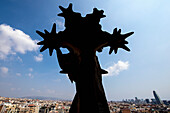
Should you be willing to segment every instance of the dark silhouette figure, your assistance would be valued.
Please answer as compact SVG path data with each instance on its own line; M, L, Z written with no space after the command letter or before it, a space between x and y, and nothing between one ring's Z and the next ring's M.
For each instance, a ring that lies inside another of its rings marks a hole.
M60 73L67 73L72 83L74 81L76 85L76 94L69 112L72 113L110 113L102 83L102 74L106 74L108 72L101 68L96 55L96 51L101 52L104 47L110 46L109 55L114 51L116 55L118 48L122 48L130 52L130 49L124 44L129 44L125 39L134 33L132 32L125 34L121 34L121 29L117 30L117 28L113 29L113 34L101 30L100 19L105 17L103 10L99 10L95 7L92 14L88 14L83 18L80 13L74 12L72 9L72 4L70 4L68 8L63 8L62 6L58 6L61 10L63 12L57 15L65 18L65 30L60 32L56 33L56 24L54 24L51 33L44 29L45 33L39 32L41 31L36 31L44 40L38 43L38 45L43 45L40 51L41 52L48 48L49 48L50 57L54 49L56 50L59 63L61 69ZM60 47L66 48L70 51L68 54L62 54Z

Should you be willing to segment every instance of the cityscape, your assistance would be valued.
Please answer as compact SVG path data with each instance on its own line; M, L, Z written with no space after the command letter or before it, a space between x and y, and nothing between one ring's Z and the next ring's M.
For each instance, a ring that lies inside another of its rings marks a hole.
M72 103L72 101L68 100L44 100L36 99L20 98L0 97L0 113L68 113ZM157 91L153 91L153 97L155 98L149 99L139 99L136 97L133 99L124 99L121 101L109 101L108 103L110 111L110 113L170 113L170 100L161 100L159 96L156 92ZM88 110L88 106L87 104L87 108Z

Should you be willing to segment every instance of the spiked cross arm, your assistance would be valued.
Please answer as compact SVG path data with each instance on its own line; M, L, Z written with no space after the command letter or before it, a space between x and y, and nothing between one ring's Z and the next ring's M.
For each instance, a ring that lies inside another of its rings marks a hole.
M109 43L108 41L108 44L110 47L109 55L110 54L113 52L113 49L116 55L117 52L119 47L120 48L121 48L127 51L131 51L130 50L125 44L129 44L128 43L125 39L132 35L134 32L130 32L125 34L121 34L121 29L117 30L117 29L116 27L113 31L113 35L112 33Z
M49 48L49 53L51 57L52 54L54 49L59 48L60 48L63 41L62 42L62 38L60 38L60 36L61 32L60 34L58 33L57 35L56 30L56 25L54 22L51 32L49 32L46 30L43 31L46 33L43 33L37 30L36 33L40 35L44 40L37 43L39 45L43 45L43 46L40 50L40 52L42 52L48 48Z
M65 40L64 37L66 37L64 32L62 32L56 33L56 25L54 22L51 32L49 32L46 30L43 31L46 33L41 32L37 30L36 33L40 35L44 40L37 43L39 45L43 45L43 46L40 50L40 52L42 52L46 50L48 47L49 51L49 53L51 57L54 49L56 50L60 48L61 47L67 48L69 51L73 51L75 54L79 54L79 52L80 50L70 43Z
M113 49L115 54L116 54L118 50L118 48L121 48L127 51L130 51L130 49L125 45L129 43L125 40L125 39L132 35L134 32L130 32L125 34L121 34L121 29L117 30L117 29L116 27L113 31L113 34L110 34L106 32L105 33L104 31L102 36L104 37L104 40L102 40L102 44L99 44L101 45L97 47L96 50L99 50L97 51L101 52L103 47L111 46L110 47L109 53L110 55L113 51Z

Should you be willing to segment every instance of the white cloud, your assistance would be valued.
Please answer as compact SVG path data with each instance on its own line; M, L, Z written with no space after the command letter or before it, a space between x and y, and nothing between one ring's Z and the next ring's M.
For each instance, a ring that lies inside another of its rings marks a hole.
M60 29L64 29L64 23L58 20L55 21L55 22L59 30Z
M33 74L32 73L28 73L28 75L30 78L34 78Z
M11 88L11 92L12 91L16 90L16 88Z
M37 55L39 56L34 56L35 61L40 62L43 60L43 55L41 54Z
M35 89L33 88L31 88L31 91L35 91Z
M33 70L33 68L29 68L29 71L32 72Z
M9 90L14 91L20 91L22 89L20 88L12 88Z
M16 73L16 76L21 76L21 73Z
M42 91L32 88L31 87L31 91L38 93L40 93Z
M18 61L23 62L22 58L18 56L17 59Z
M33 68L29 68L28 71L29 69L29 73L27 74L26 75L32 79L33 77L34 79L34 75L30 72L33 72Z
M24 54L28 51L34 51L38 49L39 47L36 43L37 41L36 40L32 40L30 36L26 34L22 31L18 29L15 29L11 27L10 26L5 24L1 24L0 27L0 59L4 59L9 55L19 53Z
M7 67L2 67L0 68L2 73L5 74L7 74L9 70Z
M57 92L55 90L47 89L47 93L50 94L55 94Z
M127 61L125 62L121 61L117 61L119 62L115 64L115 63L111 66L106 69L108 72L109 73L103 76L111 76L118 75L121 71L126 70L129 68L129 62Z

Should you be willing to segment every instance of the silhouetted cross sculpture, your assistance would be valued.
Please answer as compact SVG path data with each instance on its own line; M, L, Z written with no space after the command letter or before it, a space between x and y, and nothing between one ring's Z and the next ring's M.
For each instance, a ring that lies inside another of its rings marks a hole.
M53 27L51 33L44 29L45 33L39 31L35 31L45 40L37 43L44 46L40 49L40 53L48 48L49 48L50 57L54 49L56 50L59 63L62 70L59 72L63 73L67 73L69 77L72 82L74 81L76 85L76 91L77 91L70 109L69 113L110 113L109 109L105 95L102 83L102 74L106 74L108 71L101 69L98 59L96 55L96 51L101 52L104 47L110 46L109 55L114 51L116 55L118 48L122 48L130 52L130 49L124 44L129 44L125 39L135 32L130 32L126 34L121 34L121 29L117 30L117 28L113 29L113 34L101 30L100 19L105 17L103 10L99 10L95 7L92 14L88 14L83 18L80 13L74 12L72 9L72 4L69 4L69 8L63 8L62 6L58 6L61 10L63 12L57 15L65 18L65 30L60 32L56 33L56 25L54 22ZM67 48L70 52L67 54L62 54L60 47Z

